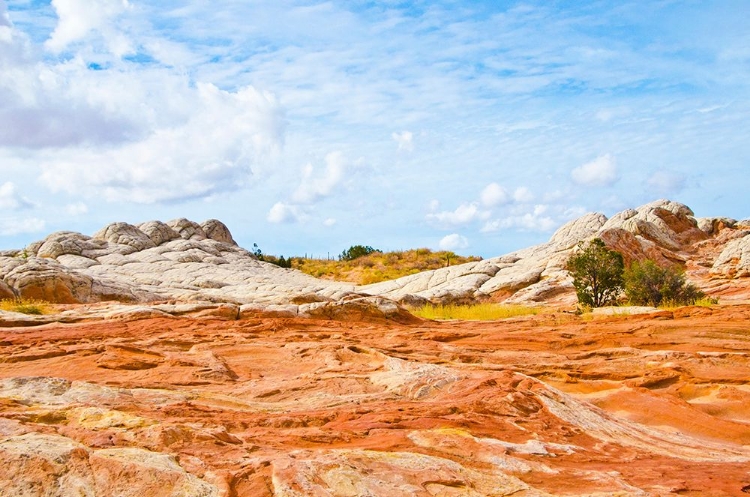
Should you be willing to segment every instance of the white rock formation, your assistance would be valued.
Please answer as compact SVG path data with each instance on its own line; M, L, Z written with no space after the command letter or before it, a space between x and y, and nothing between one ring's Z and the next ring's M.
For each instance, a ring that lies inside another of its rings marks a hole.
M135 226L125 223L112 223L90 237L74 232L56 232L20 251L0 252L0 297L12 295L65 303L111 301L138 303L165 301L232 303L237 317L268 310L281 316L302 315L324 317L365 315L374 307L383 315L399 316L399 311L381 297L409 304L454 301L470 301L489 298L511 302L573 301L572 284L564 265L579 242L600 236L607 245L621 252L627 261L649 258L665 263L682 263L702 257L696 264L706 268L711 278L736 278L750 276L750 223L726 218L696 218L686 205L662 199L635 209L625 210L608 219L602 214L591 213L564 225L545 243L499 257L443 268L361 287L319 279L257 260L254 255L236 244L225 224L213 219L200 224L182 218L165 223L152 221Z

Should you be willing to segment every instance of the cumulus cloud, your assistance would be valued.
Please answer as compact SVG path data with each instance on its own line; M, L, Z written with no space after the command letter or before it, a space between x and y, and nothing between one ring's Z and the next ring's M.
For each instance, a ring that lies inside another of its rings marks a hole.
M609 186L613 185L618 179L616 163L615 159L609 154L598 157L594 160L572 170L571 177L574 182L580 185L592 187Z
M410 152L414 150L413 137L413 133L409 131L404 131L400 133L393 132L392 135L393 140L397 142L397 148L400 152L402 150L405 151Z
M454 211L448 211L432 212L426 215L427 220L440 225L451 226L465 225L479 219L485 219L491 214L487 211L481 210L476 202L460 204Z
M442 250L452 251L464 249L469 247L469 243L467 238L461 235L455 233L446 236L441 239L439 243L439 248Z
M329 196L345 177L345 172L349 164L347 160L341 152L337 151L328 154L325 158L326 165L323 174L316 177L313 165L308 163L303 170L303 174L301 183L292 196L293 202L301 204L308 204L316 202L325 197Z
M267 221L274 224L298 222L304 215L298 206L287 204L282 202L278 202L272 206L267 216Z
M334 226L337 222L337 220L333 218L327 218L323 223L324 226L329 227Z
M158 128L142 140L101 151L96 149L82 148L69 149L49 154L42 165L41 181L52 191L64 191L74 194L95 193L110 201L128 201L141 203L170 202L206 197L247 186L253 173L253 169L264 158L280 147L284 125L283 117L274 97L249 87L233 92L224 91L210 84L197 84L192 114L181 125Z
M508 203L511 199L511 197L505 189L498 184L493 182L486 186L481 193L480 198L482 204L486 207L492 207Z
M4 182L0 187L0 209L7 210L20 210L33 207L33 205L30 201L23 197L18 193L16 185L12 182Z
M150 84L133 78L132 74L117 72L92 71L78 58L56 64L47 63L38 59L38 52L32 48L27 37L11 27L0 26L0 72L4 77L0 79L0 146L36 149L47 147L63 147L72 145L121 143L137 137L149 120L150 108L159 107L163 110L163 102L170 100L157 93L175 89L167 81L154 84L152 95L156 98L150 103L140 99L145 92L140 88Z
M71 44L85 39L90 33L95 33L101 36L111 52L118 56L133 52L132 44L125 34L116 28L113 20L130 8L128 0L51 0L58 17L58 24L44 46L54 52L60 52L65 49Z
M549 206L545 205L535 205L530 211L516 210L509 215L486 222L481 231L487 233L507 229L518 229L522 231L533 231L546 232L555 228L560 225L560 221L555 219L548 214Z
M0 235L5 236L10 236L29 233L37 233L43 231L45 227L45 221L37 218L25 218L23 219L11 218L0 219Z
M657 195L664 195L666 196L678 193L684 189L686 181L685 175L674 171L664 170L660 170L655 172L647 179L646 184L650 191Z

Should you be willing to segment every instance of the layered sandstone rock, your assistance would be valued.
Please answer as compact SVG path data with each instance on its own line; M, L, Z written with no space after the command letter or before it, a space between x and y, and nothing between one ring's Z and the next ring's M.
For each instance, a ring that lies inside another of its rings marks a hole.
M238 308L206 304L160 304L163 314L21 328L0 329L0 495L37 497L77 495L263 497L326 495L414 496L595 495L740 495L749 488L750 436L750 350L746 329L750 308L740 305L709 308L686 308L635 315L585 318L563 313L478 323L363 321L258 317L227 321Z

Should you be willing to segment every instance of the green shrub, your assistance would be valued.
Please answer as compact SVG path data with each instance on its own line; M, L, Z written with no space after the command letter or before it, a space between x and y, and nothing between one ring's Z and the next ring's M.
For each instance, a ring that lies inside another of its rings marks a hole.
M351 261L358 258L371 254L375 252L381 252L381 251L370 246L355 245L347 249L342 252L339 258L344 261Z
M582 241L579 245L579 251L570 257L566 264L566 268L574 279L573 283L579 302L582 306L599 307L615 303L623 289L623 280L624 262L621 254L608 248L600 238L591 241L588 245L584 246Z
M653 306L668 305L692 305L697 301L704 298L705 294L693 285L686 282L683 270L677 266L661 267L652 260L646 260L640 262L634 261L624 274L626 296L632 305L649 305Z

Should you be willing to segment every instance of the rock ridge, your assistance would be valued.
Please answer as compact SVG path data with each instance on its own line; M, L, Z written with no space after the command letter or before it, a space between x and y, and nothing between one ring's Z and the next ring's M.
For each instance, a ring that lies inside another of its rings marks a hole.
M250 252L238 246L227 226L214 218L201 223L182 218L167 222L151 221L135 225L122 222L111 223L90 236L68 231L56 232L22 250L0 252L0 298L22 297L60 303L90 303L108 301L139 304L166 301L227 303L291 315L332 316L357 306L367 315L366 306L383 315L399 315L385 299L407 305L488 300L527 304L541 303L572 304L575 299L571 280L563 266L580 242L599 237L630 261L651 258L663 264L682 264L689 280L710 294L730 299L747 299L750 294L750 220L740 221L730 218L696 218L689 206L669 200L658 200L634 209L627 209L609 218L599 213L589 213L558 228L548 242L489 259L428 271L394 280L363 286L317 279L300 272L260 261Z

